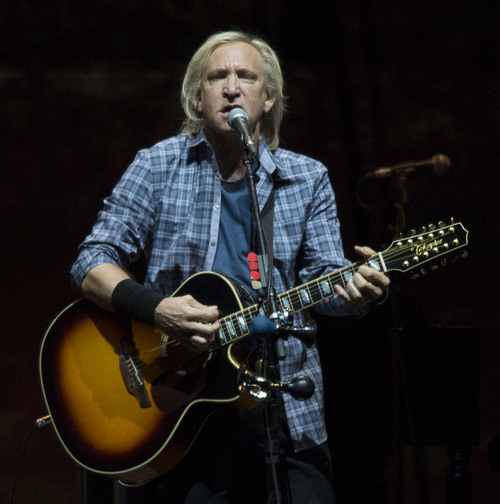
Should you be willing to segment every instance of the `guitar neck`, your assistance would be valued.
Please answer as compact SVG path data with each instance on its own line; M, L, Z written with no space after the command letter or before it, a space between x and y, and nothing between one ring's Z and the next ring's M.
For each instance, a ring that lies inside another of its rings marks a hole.
M467 245L468 241L468 232L461 223L453 223L447 226L440 222L440 227L431 229L426 232L403 239L394 241L385 251L376 253L367 259L356 262L278 295L278 308L296 313L313 306L335 295L334 285L342 285L345 289L348 283L361 264L366 264L377 271L386 272L395 271L406 272ZM220 326L216 347L223 346L239 340L250 334L250 325L252 320L259 315L260 306L256 304L219 320Z

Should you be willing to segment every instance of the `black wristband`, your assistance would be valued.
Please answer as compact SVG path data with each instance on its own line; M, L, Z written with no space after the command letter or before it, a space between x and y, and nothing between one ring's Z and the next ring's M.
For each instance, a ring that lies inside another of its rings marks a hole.
M117 284L112 294L111 301L112 306L115 311L120 314L125 315L138 321L147 323L155 328L155 320L154 316L156 308L160 302L164 299L163 295L155 291L148 289L132 279L125 279Z

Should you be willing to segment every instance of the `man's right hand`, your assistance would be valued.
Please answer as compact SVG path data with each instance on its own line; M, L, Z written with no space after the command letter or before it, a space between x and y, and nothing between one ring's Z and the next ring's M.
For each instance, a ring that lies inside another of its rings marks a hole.
M217 306L207 306L202 304L197 301L190 295L176 297L169 297L160 302L155 311L155 325L168 336L173 338L190 346L194 351L204 351L214 339L215 334L219 329L219 324L218 320L219 314Z

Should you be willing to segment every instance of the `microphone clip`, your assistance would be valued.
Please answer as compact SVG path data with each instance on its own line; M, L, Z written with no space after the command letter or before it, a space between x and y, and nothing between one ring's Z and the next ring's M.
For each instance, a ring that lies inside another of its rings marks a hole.
M279 336L285 339L289 336L294 336L308 347L313 345L317 332L317 325L315 320L311 319L300 325L293 325L293 312L286 310L283 312L276 312L270 315L270 319L276 326L276 331Z
M314 382L308 376L302 375L298 375L288 382L280 382L274 383L269 379L249 373L245 365L241 364L238 371L237 384L238 390L241 392L245 391L255 400L260 402L266 400L273 391L277 391L283 393L289 393L295 400L304 401L312 397L315 390Z

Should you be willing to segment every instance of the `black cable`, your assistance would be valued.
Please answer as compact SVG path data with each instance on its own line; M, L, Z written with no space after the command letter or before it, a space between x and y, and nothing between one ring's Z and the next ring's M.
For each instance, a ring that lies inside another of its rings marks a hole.
M26 453L27 449L28 443L32 434L37 427L36 423L30 430L25 440L19 463L14 479L9 500L9 504L13 504L14 500L14 497L18 479L20 474Z

